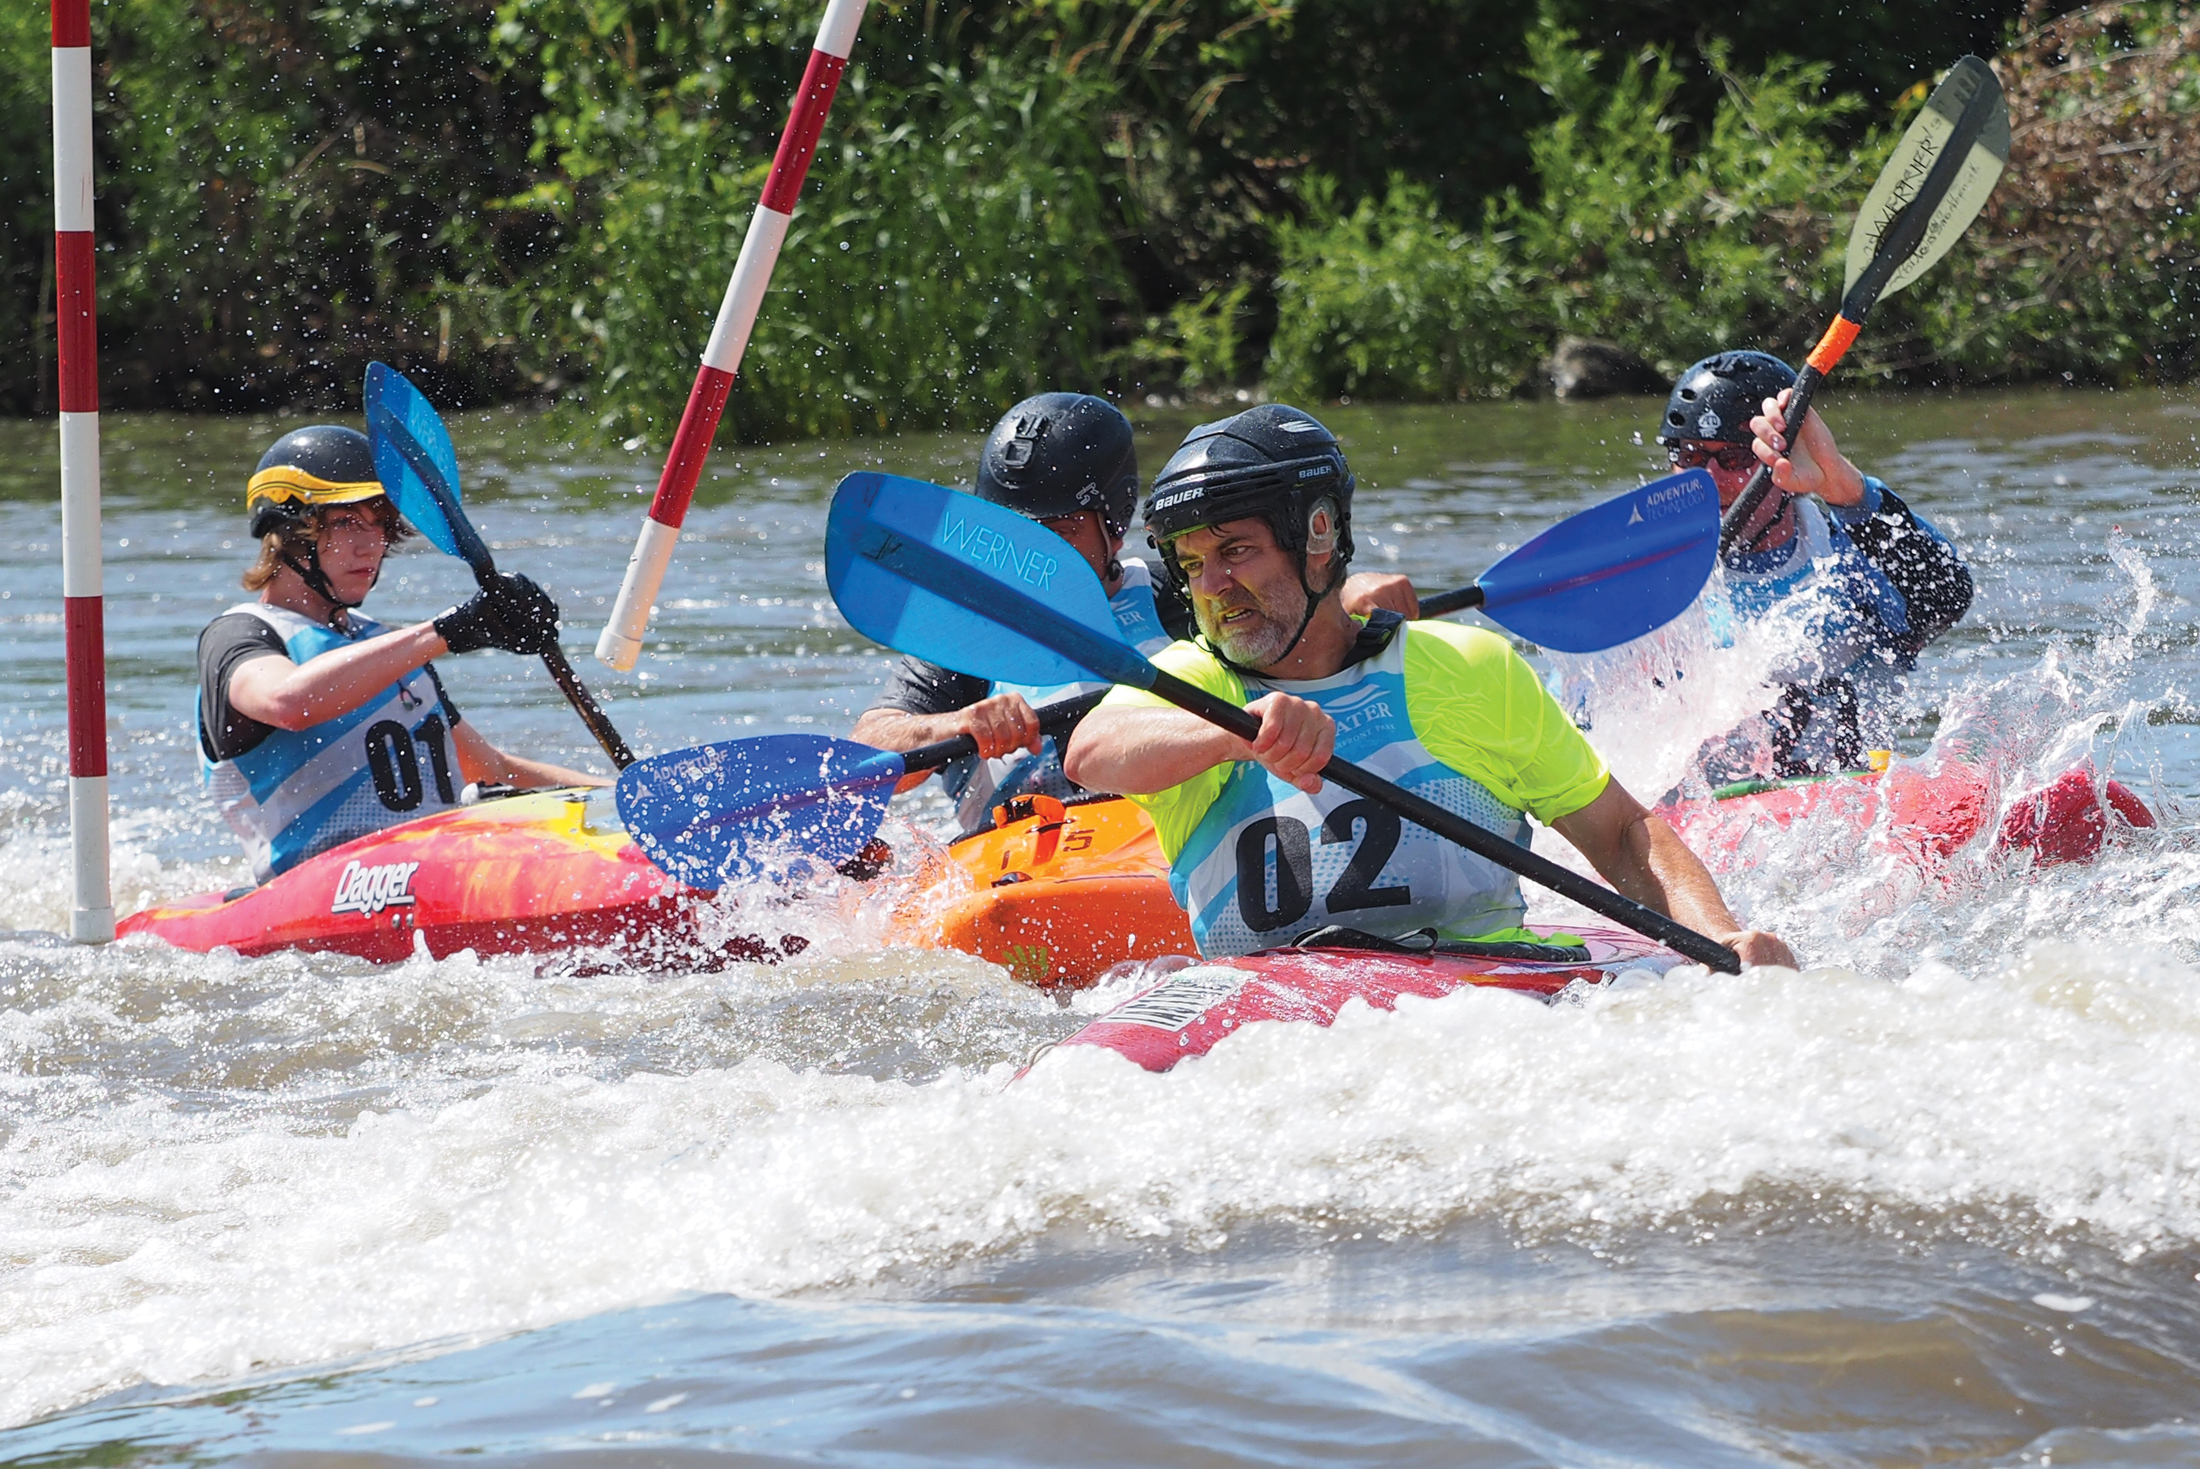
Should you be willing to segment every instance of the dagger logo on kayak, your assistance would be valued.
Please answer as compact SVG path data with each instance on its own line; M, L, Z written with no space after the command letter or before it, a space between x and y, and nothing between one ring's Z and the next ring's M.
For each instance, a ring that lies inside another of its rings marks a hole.
M951 517L944 521L940 545L976 565L1007 570L1018 579L1040 590L1047 589L1059 564L1058 559L1037 548L1022 552L1007 536L992 527L974 524L968 517Z
M354 859L348 863L340 876L330 910L332 914L356 913L370 916L377 915L389 907L413 905L416 901L411 889L412 880L421 863L411 862L365 866Z

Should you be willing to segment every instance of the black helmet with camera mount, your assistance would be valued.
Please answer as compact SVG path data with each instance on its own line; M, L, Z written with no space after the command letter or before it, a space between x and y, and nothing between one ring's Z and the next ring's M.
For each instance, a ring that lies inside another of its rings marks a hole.
M1103 399L1081 393L1049 392L1026 399L1012 407L997 423L982 450L975 487L977 497L1037 520L1060 519L1088 511L1098 513L1111 538L1124 535L1136 507L1139 481L1131 424L1120 410Z

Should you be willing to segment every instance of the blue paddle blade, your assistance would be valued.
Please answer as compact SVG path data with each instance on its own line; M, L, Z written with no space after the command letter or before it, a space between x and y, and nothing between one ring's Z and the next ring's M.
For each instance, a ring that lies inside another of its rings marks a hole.
M639 760L622 772L616 787L617 808L636 845L663 871L691 887L713 891L736 879L798 873L805 858L832 867L855 857L876 834L904 765L901 756L861 744L818 736L773 736L715 743Z
M462 508L458 462L449 435L434 407L409 379L381 362L372 362L367 369L364 394L368 429L378 476L401 514L442 552L465 560L479 572L492 566L488 549L468 521Z
M1485 595L1483 610L1494 621L1544 648L1567 653L1595 652L1642 636L1672 620L1696 600L1715 565L1720 522L1716 487L1708 472L1700 469L1665 477L1567 518L1505 557L1478 580Z
M849 475L836 490L827 529L826 570L829 588L850 625L876 642L961 673L1001 682L1048 686L1099 678L1150 688L1155 670L1124 641L1098 576L1077 550L1045 527L1011 511L939 485L871 472Z

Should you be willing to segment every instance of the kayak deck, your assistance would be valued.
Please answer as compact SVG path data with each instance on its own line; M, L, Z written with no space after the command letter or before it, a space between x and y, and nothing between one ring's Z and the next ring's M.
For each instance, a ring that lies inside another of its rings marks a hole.
M613 946L633 962L691 964L764 957L767 946L753 939L707 946L696 931L692 908L699 895L670 880L649 863L618 826L607 792L556 790L516 795L425 817L340 845L257 887L156 905L122 920L119 935L150 934L199 953L224 947L250 957L287 949L351 954L375 962L399 962L423 948L437 959L468 949L484 955Z

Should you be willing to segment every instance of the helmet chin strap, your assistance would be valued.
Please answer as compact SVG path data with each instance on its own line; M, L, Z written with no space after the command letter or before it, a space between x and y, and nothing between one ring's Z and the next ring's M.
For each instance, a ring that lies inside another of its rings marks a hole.
M358 600L347 600L337 595L318 559L317 546L308 550L305 565L287 556L282 558L283 564L297 574L310 590L331 604L332 608L347 611L357 608L365 600L365 593ZM372 591L374 583L370 582L368 593ZM380 580L378 567L375 581Z

